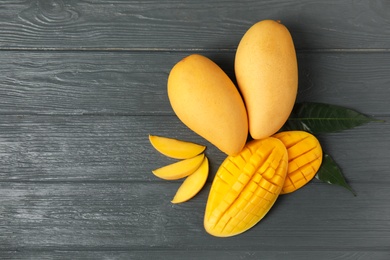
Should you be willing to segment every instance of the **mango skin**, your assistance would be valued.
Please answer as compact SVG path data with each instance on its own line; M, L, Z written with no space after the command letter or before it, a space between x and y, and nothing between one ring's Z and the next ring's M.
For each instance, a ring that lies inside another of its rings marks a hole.
M249 120L249 132L253 139L261 139L270 136L275 133L281 128L288 118L291 112L296 99L298 86L298 68L296 55L293 40L287 28L278 21L268 20L263 20L253 25L243 36L238 46L235 58L235 72L238 85L245 102Z
M169 100L173 110L181 121L189 128L207 140L228 155L234 155L239 153L243 148L246 142L248 134L248 120L245 106L237 88L231 80L219 66L209 59L199 54L192 54L178 62L172 69L169 75L167 87Z

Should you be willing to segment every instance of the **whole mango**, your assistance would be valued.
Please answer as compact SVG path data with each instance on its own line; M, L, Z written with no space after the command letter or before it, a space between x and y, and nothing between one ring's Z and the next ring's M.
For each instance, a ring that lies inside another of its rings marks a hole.
M298 84L298 71L297 60L293 40L287 28L278 21L269 20L265 20L255 24L245 33L238 46L235 58L235 72L238 86L243 96L245 102L248 115L249 127L249 133L255 139L260 139L270 136L279 130L288 118L291 112L296 99Z
M178 117L185 125L217 147L223 152L229 155L234 155L239 153L243 148L246 142L248 134L248 120L245 106L237 88L231 80L219 66L208 58L198 54L194 54L184 58L173 67L168 78L168 95L170 103L175 113Z

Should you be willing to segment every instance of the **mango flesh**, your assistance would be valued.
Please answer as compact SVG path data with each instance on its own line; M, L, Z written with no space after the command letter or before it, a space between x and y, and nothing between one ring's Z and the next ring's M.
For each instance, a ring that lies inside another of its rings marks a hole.
M203 152L206 148L206 146L200 145L195 143L169 138L161 136L149 135L150 142L155 149L162 154L168 157L178 159L186 159L191 158Z
M176 193L172 201L170 202L175 203L181 203L187 201L192 198L202 189L206 182L208 177L209 169L209 164L208 159L206 156L198 169L193 173L188 176L179 188Z
M153 170L152 173L156 176L162 179L169 180L175 180L180 179L186 177L196 171L204 160L205 155L203 153L201 154L189 159L185 159L178 162L173 163L157 169Z
M211 187L207 202L204 220L204 227L209 234L219 237L227 237L237 235L248 230L261 220L272 207L280 193L286 177L288 160L286 148L280 140L272 137L263 139L250 141L240 153L236 156L228 156L221 165L217 172Z
M170 103L175 113L178 117L185 125L217 147L223 152L229 155L234 155L239 153L246 143L248 132L248 122L247 115L244 103L236 87L229 77L225 74L219 66L209 59L201 55L194 54L185 58L176 64L172 69L168 78L168 95Z
M238 86L243 96L245 102L249 120L249 133L255 139L260 139L270 136L275 133L283 126L290 114L296 99L298 84L298 69L295 49L292 38L287 28L278 21L268 20L264 20L253 25L243 36L238 46L235 58L235 72Z
M287 149L288 155L288 167L287 176L281 192L281 194L285 194L293 192L307 184L315 175L321 166L323 154L321 146L317 138L311 134L303 131L286 131L275 134L273 137L277 138L283 142Z

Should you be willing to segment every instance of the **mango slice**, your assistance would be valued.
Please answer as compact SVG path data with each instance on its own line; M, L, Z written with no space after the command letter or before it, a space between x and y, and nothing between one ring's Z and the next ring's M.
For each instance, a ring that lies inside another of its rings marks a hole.
M300 131L286 131L275 134L274 137L277 138L283 142L287 149L288 155L288 166L287 177L282 189L281 194L291 193L302 187L310 181L314 177L321 165L323 155L321 146L317 138L308 132Z
M176 204L177 203L181 203L189 200L192 198L202 189L206 182L208 177L209 169L209 164L208 159L206 156L198 169L195 172L188 176L179 188L176 193L172 201L171 202Z
M206 146L200 145L195 143L159 136L149 135L150 142L155 149L162 154L168 157L178 159L188 159L196 156L203 152L206 148Z
M183 178L188 176L197 170L201 164L205 157L204 153L201 154L189 159L185 159L175 163L170 164L152 171L153 174L158 177L162 179L169 180L175 180Z
M204 227L209 234L220 237L227 237L237 235L248 230L261 220L267 213L275 202L281 191L287 174L288 157L286 148L280 140L272 137L259 140L255 140L248 142L242 151L237 156L228 156L221 165L217 172L211 187L206 207L204 222Z

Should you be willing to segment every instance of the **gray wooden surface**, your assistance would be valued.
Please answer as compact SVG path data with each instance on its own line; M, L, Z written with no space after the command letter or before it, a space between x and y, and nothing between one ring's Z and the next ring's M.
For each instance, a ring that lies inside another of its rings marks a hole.
M3 0L0 6L0 259L390 259L390 106L390 1L336 1L282 0L210 1L152 0L142 1L108 0L85 1L68 0ZM319 136L324 148L340 165L349 183L357 193L357 198L344 189L314 181L293 194L281 196L266 218L251 230L239 236L225 239L212 237L206 234L202 224L205 205L212 178L225 156L210 144L185 127L172 112L166 95L166 82L169 71L176 62L192 53L201 53L214 60L234 79L233 66L235 49L242 35L253 23L265 19L280 19L290 30L296 44L300 72L299 101L316 101L346 106L387 121L383 123L372 123L344 132ZM205 188L191 201L177 206L169 203L181 181L166 182L153 177L150 170L172 162L152 149L148 141L148 134L164 135L206 144L211 166L210 178Z

